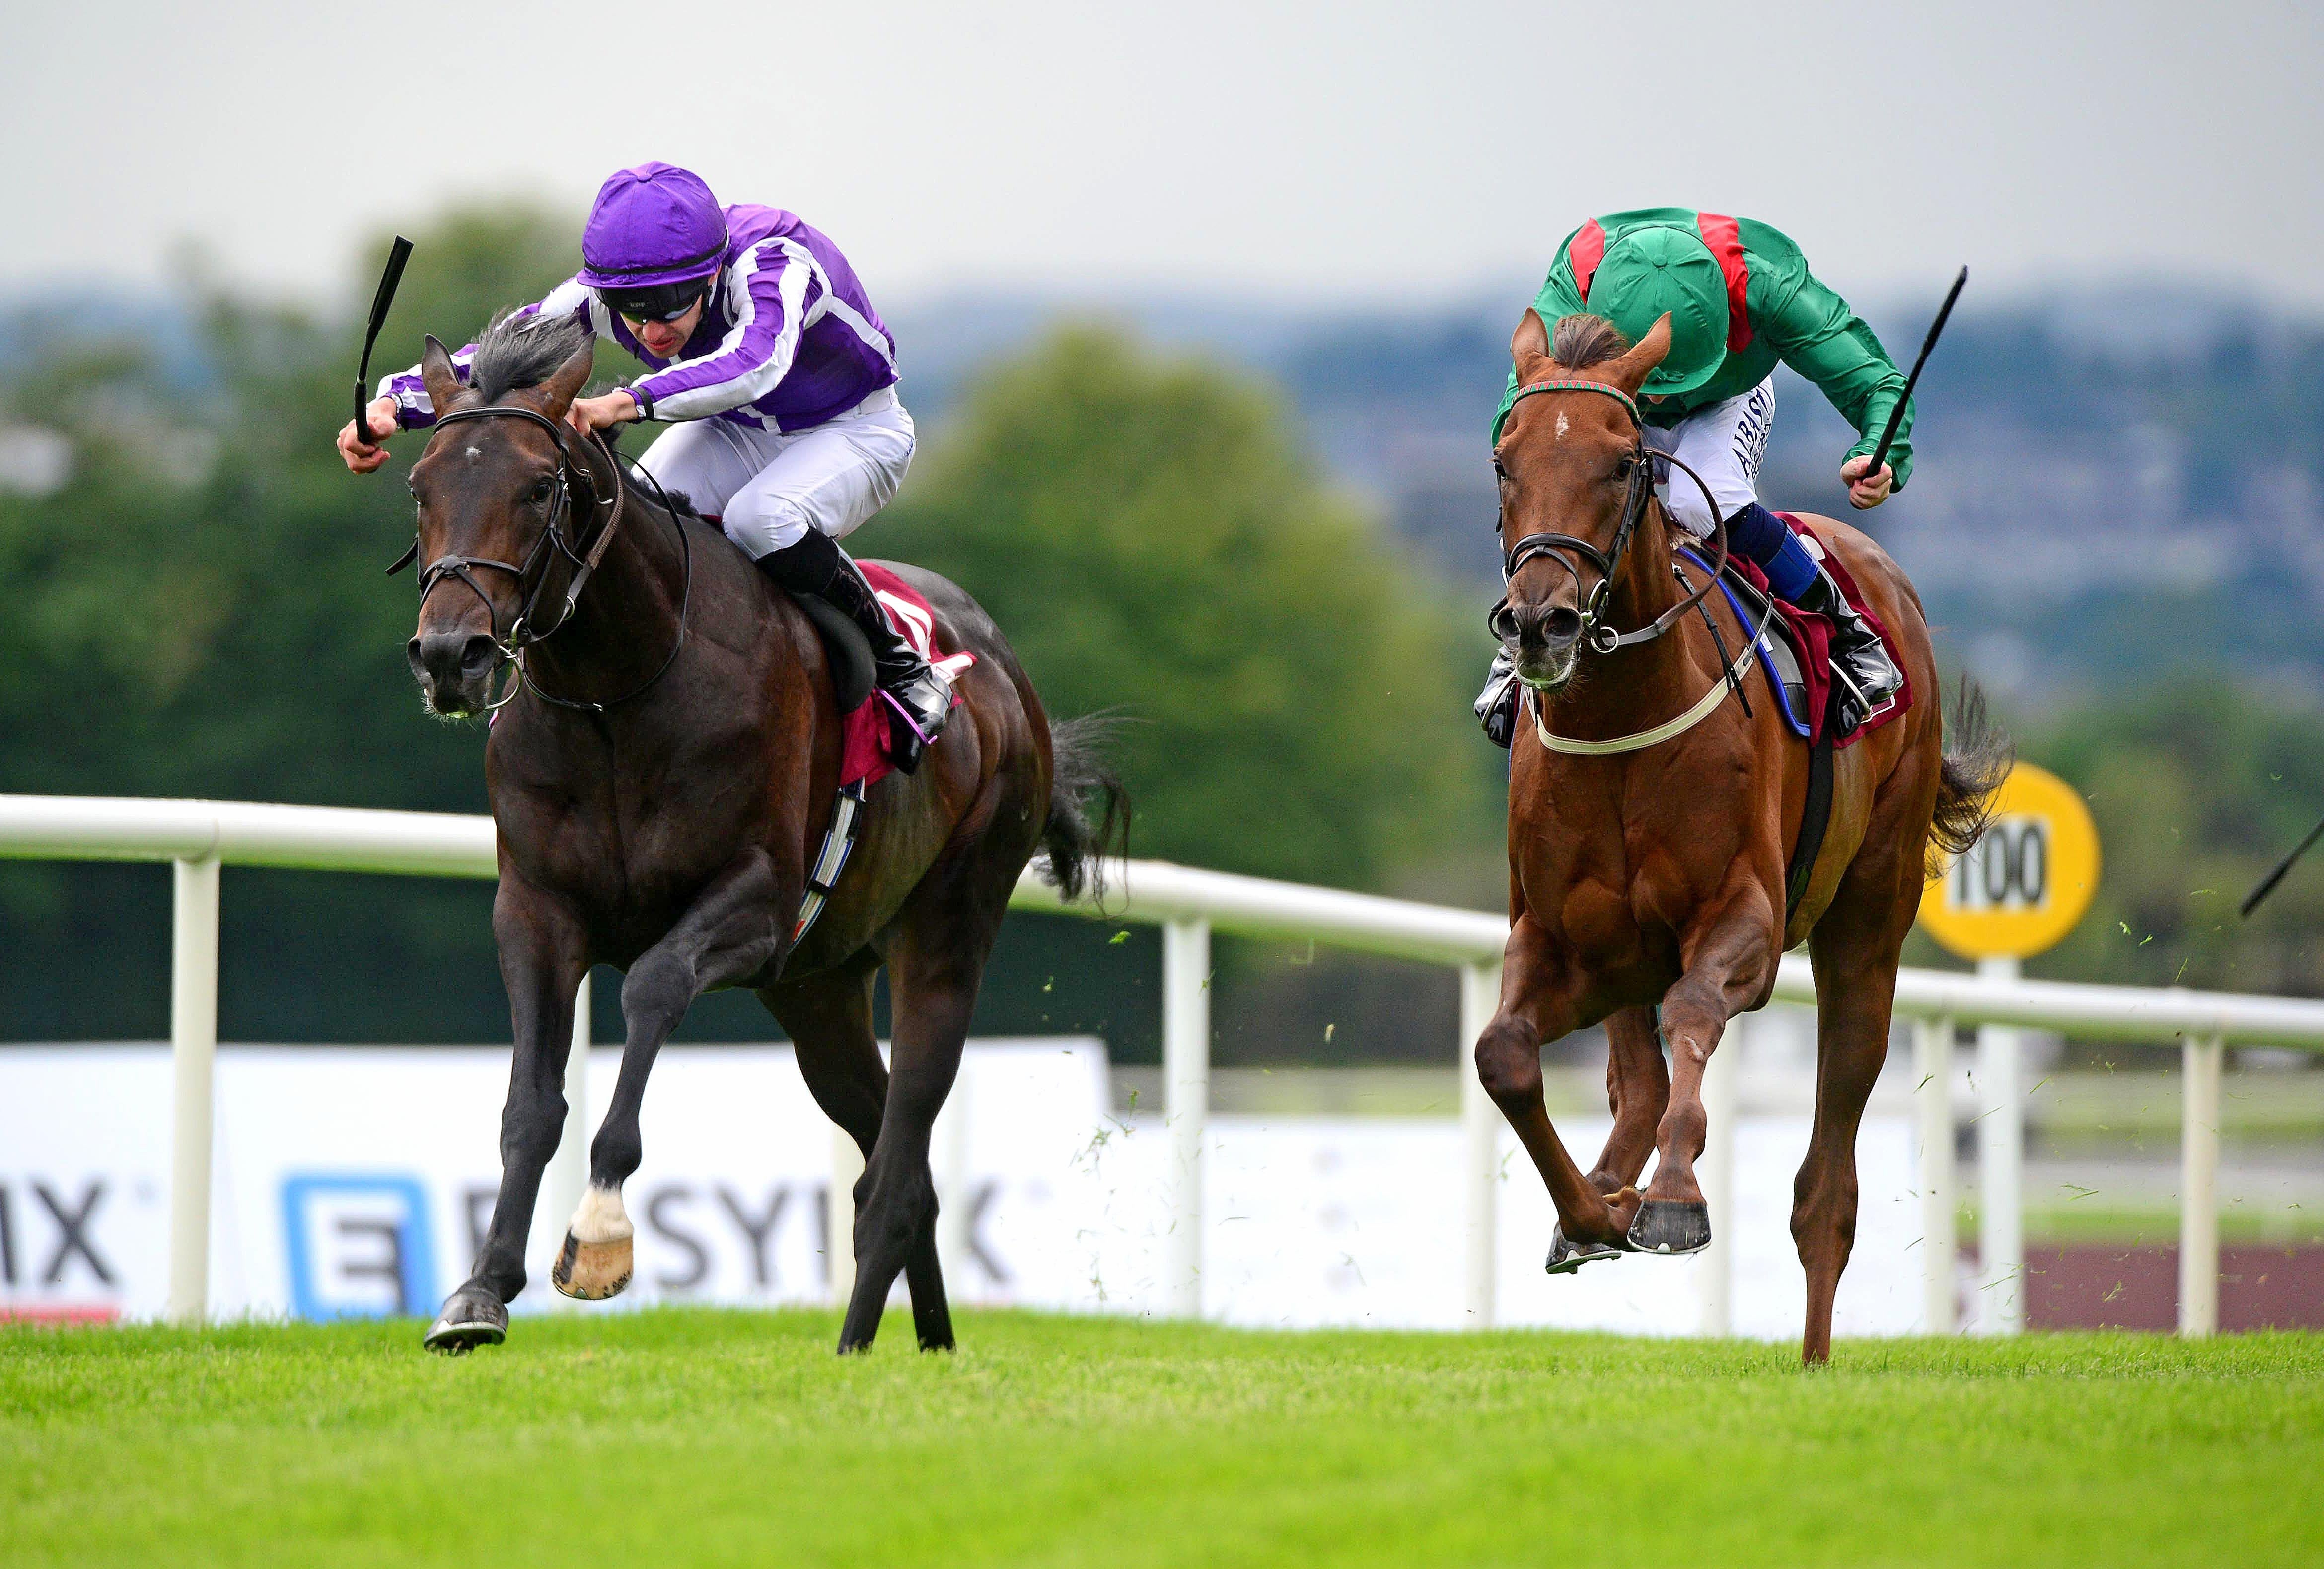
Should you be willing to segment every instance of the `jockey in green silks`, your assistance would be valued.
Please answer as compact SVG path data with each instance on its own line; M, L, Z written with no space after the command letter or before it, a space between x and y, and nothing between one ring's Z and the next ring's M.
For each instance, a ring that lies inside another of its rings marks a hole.
M1775 593L1802 609L1830 617L1835 629L1831 653L1840 683L1841 734L1896 696L1904 679L1871 626L1850 606L1820 558L1821 548L1799 537L1758 502L1756 484L1775 416L1772 373L1779 361L1817 385L1860 435L1840 466L1853 507L1870 509L1904 485L1914 465L1909 407L1881 470L1868 474L1872 451L1907 382L1869 328L1841 298L1812 276L1797 245L1766 225L1685 208L1658 208L1612 214L1586 224L1563 244L1534 306L1546 325L1577 313L1601 317L1635 343L1666 313L1672 318L1670 352L1640 389L1646 447L1678 457L1703 476L1726 522L1730 549L1760 566ZM1499 653L1475 708L1489 736L1506 748L1516 732L1518 688L1506 653ZM1704 495L1692 483L1666 472L1656 495L1676 525L1700 539L1714 523ZM1514 371L1491 428L1497 444L1518 388Z

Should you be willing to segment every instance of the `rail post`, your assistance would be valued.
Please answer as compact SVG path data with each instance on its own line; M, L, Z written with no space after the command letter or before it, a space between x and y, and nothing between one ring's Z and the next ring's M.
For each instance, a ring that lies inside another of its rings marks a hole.
M1699 1334L1721 1339L1732 1334L1732 1274L1738 1088L1741 1053L1751 1028L1749 1014L1730 1019L1720 1041L1705 1065L1701 1094L1706 1118L1705 1147L1697 1166L1697 1177L1707 1204L1711 1236L1710 1246L1696 1259L1694 1266L1700 1296Z
M1480 1079L1473 1060L1473 1046L1498 1010L1502 965L1495 961L1467 964L1460 967L1460 1049L1455 1057L1461 1083L1464 1240L1464 1305L1467 1326L1480 1329L1492 1327L1496 1315L1498 1158L1500 1115Z
M2178 1331L2182 1337L2198 1338L2216 1334L2218 1324L2219 1235L2217 1190L2223 1039L2217 1034L2183 1042L2183 1075L2181 1211L2179 1258Z
M1977 1326L1982 1334L2015 1334L2022 1329L2024 1319L2023 1181L2024 1113L2019 1032L2014 1026L1986 1024L1978 1030L1978 1075L1984 1100L1980 1125L1980 1309ZM2020 961L2014 956L1993 956L1978 960L1978 975L1988 981L2013 983L2020 978Z
M1170 1140L1171 1224L1167 1251L1166 1297L1171 1315L1195 1319L1203 1313L1204 1223L1203 1158L1207 1116L1211 1033L1211 927L1208 919L1174 917L1164 925L1163 1037L1165 1081L1165 1120Z
M218 982L220 861L210 856L173 862L173 916L171 1020L173 1071L170 1275L166 1308L171 1320L198 1324L207 1315L213 1158L214 1095Z
M1916 1020L1914 1026L1914 1067L1920 1167L1918 1173L1923 1237L1921 1244L1924 1327L1930 1334L1950 1334L1958 1332L1955 1219L1957 1208L1957 1169L1950 1085L1955 1039L1955 1023L1949 1015Z

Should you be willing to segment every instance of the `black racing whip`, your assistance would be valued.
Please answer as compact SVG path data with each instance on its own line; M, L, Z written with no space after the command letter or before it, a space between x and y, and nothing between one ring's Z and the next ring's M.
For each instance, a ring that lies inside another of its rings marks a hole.
M1923 370L1968 279L1969 269L1963 264L1953 281L1928 332L1901 397L1893 407L1883 433L1864 472L1868 479L1880 472Z
M2240 915L2247 919L2258 905L2271 893L2304 854L2324 835L2324 820L2319 820L2245 899L2240 905Z
M367 448L376 446L368 420L368 369L370 357L391 307L407 262L413 248L412 242L400 235L395 236L371 311L354 392L355 416L355 424L357 444Z

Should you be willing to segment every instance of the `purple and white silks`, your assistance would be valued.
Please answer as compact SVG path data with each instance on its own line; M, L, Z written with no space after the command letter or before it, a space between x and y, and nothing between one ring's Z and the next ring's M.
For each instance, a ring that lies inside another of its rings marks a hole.
M519 314L570 314L602 338L619 343L650 369L631 389L659 420L723 418L746 426L789 432L820 425L898 381L894 341L843 254L829 238L789 212L752 204L725 208L729 240L701 322L677 358L666 360L646 352L591 287L571 279ZM435 414L417 366L383 379L378 393L396 400L399 427L408 429L432 425ZM455 368L465 383L475 347L471 343L454 355Z

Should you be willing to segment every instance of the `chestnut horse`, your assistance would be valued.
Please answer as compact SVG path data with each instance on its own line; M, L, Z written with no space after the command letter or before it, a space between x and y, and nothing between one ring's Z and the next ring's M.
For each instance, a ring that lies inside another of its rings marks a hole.
M1521 395L1495 449L1508 593L1494 619L1528 691L1511 759L1508 839L1512 921L1499 1010L1475 1046L1478 1073L1545 1180L1559 1216L1552 1270L1623 1251L1687 1253L1709 1245L1708 1211L1692 1169L1706 1140L1702 1075L1729 1020L1767 1001L1784 950L1808 942L1819 995L1819 1066L1813 1131L1796 1183L1792 1228L1808 1281L1803 1360L1828 1360L1834 1294L1852 1243L1858 1200L1853 1147L1862 1110L1886 1054L1896 969L1934 852L1962 849L1982 827L2008 753L1965 687L1960 751L1945 755L1934 659L1921 605L1900 568L1862 532L1829 519L1806 519L1819 542L1847 567L1891 636L1918 700L1908 712L1834 754L1828 831L1795 908L1787 910L1787 867L1808 794L1809 753L1766 698L1748 707L1728 692L1731 656L1751 638L1715 593L1696 612L1671 565L1678 533L1653 495L1655 472L1689 478L1645 449L1635 397L1669 346L1667 317L1633 348L1598 318L1567 317L1552 334L1529 309L1510 343ZM1592 1170L1578 1168L1545 1114L1542 1045L1603 1020L1610 1044L1608 1084L1615 1127ZM1644 1195L1634 1186L1652 1152L1657 1167ZM1596 752L1553 749L1547 740L1598 745Z
M795 931L838 793L843 732L832 660L808 614L691 511L633 489L603 441L576 438L563 420L592 369L594 341L572 322L510 318L485 334L466 386L432 337L422 366L439 423L412 472L422 600L409 657L432 712L477 714L496 672L513 660L512 688L489 734L484 761L500 863L493 924L515 1033L497 1202L472 1276L447 1300L426 1343L450 1352L503 1339L542 1173L567 1121L562 1086L578 983L594 963L621 966L627 1035L616 1086L590 1153L590 1186L566 1239L554 1279L569 1296L610 1297L628 1283L632 1234L621 1190L641 1159L639 1112L654 1057L697 995L715 987L751 986L791 1038L808 1089L867 1158L854 1193L856 1277L838 1342L842 1352L871 1344L896 1275L906 1275L920 1346L951 1347L953 1333L936 1250L929 1129L954 1081L982 972L1019 872L1043 845L1052 879L1071 897L1126 817L1119 786L1093 758L1088 727L1052 726L1005 640L969 596L934 574L897 568L933 605L938 648L976 656L956 687L964 707L912 775L890 774L868 791L850 860L803 939ZM873 1031L873 980L885 964L893 1004L892 1066L883 1065ZM1106 808L1094 826L1082 808L1093 793Z

